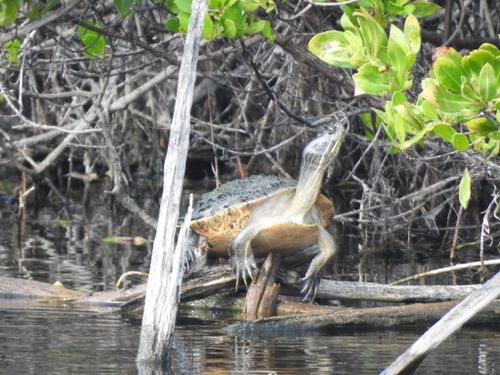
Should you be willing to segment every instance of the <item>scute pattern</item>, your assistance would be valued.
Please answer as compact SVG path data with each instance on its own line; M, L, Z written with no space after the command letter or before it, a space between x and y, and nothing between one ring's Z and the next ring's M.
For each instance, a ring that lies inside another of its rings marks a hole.
M233 180L222 185L218 188L203 195L196 204L193 210L193 220L199 219L205 217L210 216L223 209L254 200L263 197L283 188L294 186L294 181L290 181L285 179L274 176L256 175L243 179Z

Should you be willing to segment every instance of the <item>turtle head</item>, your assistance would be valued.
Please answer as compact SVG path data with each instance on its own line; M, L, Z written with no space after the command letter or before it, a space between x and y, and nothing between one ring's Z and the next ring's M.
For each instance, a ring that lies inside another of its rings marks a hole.
M337 124L333 130L320 136L309 143L304 149L301 168L294 198L294 204L297 209L306 211L313 206L319 193L323 176L329 165L333 162L339 151L345 135L345 130L342 124Z
M321 173L331 164L338 154L345 135L345 130L342 124L337 124L332 132L325 133L312 141L305 147L303 154L302 168L311 169L316 170Z

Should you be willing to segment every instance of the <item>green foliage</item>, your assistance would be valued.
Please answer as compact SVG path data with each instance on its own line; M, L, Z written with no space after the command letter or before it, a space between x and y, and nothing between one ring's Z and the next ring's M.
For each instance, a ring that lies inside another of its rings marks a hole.
M28 0L27 3L28 8L23 14L31 20L36 20L41 18L48 12L54 9L60 5L60 0L47 0L46 2L42 2L38 4L34 5Z
M119 12L120 16L124 17L128 15L132 10L132 6L135 4L141 3L143 1L139 0L113 0L113 3L118 12Z
M202 34L203 39L210 40L222 38L226 38L230 39L260 33L266 37L269 41L273 41L275 38L269 21L258 18L254 13L259 10L263 10L268 13L274 9L274 0L208 0L208 13L205 18ZM186 33L188 29L191 12L191 0L166 0L167 7L176 17L169 18L166 22L166 27L169 31Z
M107 40L106 36L82 25L78 25L76 29L76 33L78 37L82 43L84 47L83 55L92 61L98 57L103 57L104 55ZM91 26L94 28L100 28L99 24L95 23L88 19L87 19L82 22L85 25Z
M465 168L462 178L459 185L459 201L461 205L464 209L466 209L470 200L471 194L471 177L467 168Z
M406 17L411 14L417 17L425 17L433 14L441 8L437 4L424 0L408 1L410 0L360 0L352 4L342 6L341 8L346 16L352 19L355 18L356 11L360 8L365 8L376 20L384 29L398 17Z
M500 130L499 120L500 116L500 50L491 44L483 44L480 48L463 57L452 48L442 48L438 53L428 78L422 82L422 89L421 98L434 107L439 118L451 125L457 122L464 123L470 133L470 139L473 143L476 151L489 152L493 155L497 155L500 148L499 138ZM462 144L465 134L461 134Z
M341 24L345 31L341 32L336 30L327 31L316 35L310 41L308 47L311 52L327 63L341 67L358 68L357 72L353 76L357 94L367 94L383 96L395 91L406 90L412 86L411 70L415 62L417 54L420 48L420 29L417 19L411 13L406 19L403 30L391 24L389 37L384 30L387 20L381 13L374 13L362 8L353 9L354 5L349 5L349 13L344 14L341 19ZM381 0L370 0L369 3L385 6ZM405 8L410 5L407 4L398 11L405 12L415 8Z
M18 57L21 45L21 41L19 39L15 39L12 41L8 42L4 44L4 48L6 53L6 57L8 62L13 65L18 65L19 63L19 57Z
M353 77L355 85L355 94L367 94L388 97L383 111L375 110L393 146L390 151L396 152L416 144L422 145L426 137L432 134L451 144L456 151L466 151L472 143L475 150L497 155L500 150L500 51L494 45L485 44L465 57L451 48L442 48L437 52L437 56L429 75L422 83L422 91L415 103L408 102L405 92L412 86L412 69L421 45L420 28L416 16L428 16L440 8L429 1L387 0L361 0L343 7L344 13L340 22L344 31L332 30L318 34L309 41L309 50L327 63L341 67L357 69ZM392 24L387 35L385 30L392 20L400 15L406 17L402 30ZM457 130L457 123L465 125L471 134L463 133L463 129ZM371 127L366 134L374 134Z
M8 26L14 23L16 19L17 13L21 6L21 0L0 0L0 27Z

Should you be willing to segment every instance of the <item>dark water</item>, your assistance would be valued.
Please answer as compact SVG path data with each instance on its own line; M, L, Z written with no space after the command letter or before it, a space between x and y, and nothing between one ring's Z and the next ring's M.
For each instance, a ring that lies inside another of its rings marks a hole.
M318 333L313 335L272 337L239 337L225 334L223 320L202 321L184 317L179 319L170 374L376 374L406 349L424 330ZM114 220L104 203L89 212L77 207L73 209L71 223L55 221L66 216L54 209L41 210L28 221L25 232L21 235L14 217L4 211L0 220L0 274L19 277L32 277L40 281L54 282L58 280L68 287L84 290L98 290L111 289L122 272L130 270L147 270L151 245L136 247L129 245L107 245L102 242L103 237L114 235L151 237L149 230L128 219ZM0 374L137 374L135 359L140 329L139 325L115 314L100 314L53 307L24 308L14 301L0 300ZM500 321L497 326L464 329L432 353L418 369L417 374L500 374Z
M274 371L278 374L377 374L383 365L388 363L418 337L418 332L366 332L290 337L255 338L227 336L219 322L206 323L181 321L175 337L175 347L170 374L266 374ZM38 310L0 309L0 374L136 374L135 358L140 327L115 315L97 315L80 312L48 309ZM491 330L465 329L430 355L418 369L417 374L498 374L500 363L500 331Z

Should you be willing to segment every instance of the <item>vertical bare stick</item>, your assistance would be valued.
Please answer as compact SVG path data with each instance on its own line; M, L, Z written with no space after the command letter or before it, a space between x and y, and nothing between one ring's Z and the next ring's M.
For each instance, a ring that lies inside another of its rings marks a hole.
M171 128L169 145L164 167L163 189L156 235L154 243L147 289L137 361L141 363L147 362L160 363L164 361L171 346L173 332L182 278L182 261L176 263L174 259L181 259L183 255L177 253L182 251L183 245L175 246L175 235L179 213L179 206L182 190L182 186L189 143L190 125L190 116L192 101L192 96L196 74L196 67L202 27L207 7L205 0L193 0L191 18L182 59L177 90L177 96Z

